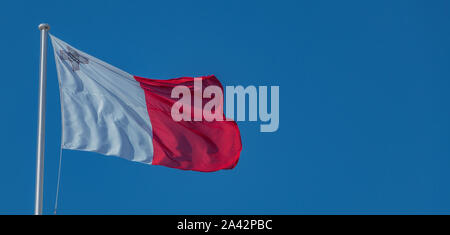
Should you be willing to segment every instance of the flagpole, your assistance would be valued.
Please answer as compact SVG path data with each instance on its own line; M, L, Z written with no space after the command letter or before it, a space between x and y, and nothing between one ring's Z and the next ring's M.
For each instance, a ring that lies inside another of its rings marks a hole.
M43 195L43 188L44 166L44 156L45 134L45 111L46 89L46 74L47 52L47 35L50 28L48 24L43 23L38 26L41 33L40 57L39 90L38 117L37 151L36 153L37 157L36 174L35 199L35 206L34 215L42 215Z

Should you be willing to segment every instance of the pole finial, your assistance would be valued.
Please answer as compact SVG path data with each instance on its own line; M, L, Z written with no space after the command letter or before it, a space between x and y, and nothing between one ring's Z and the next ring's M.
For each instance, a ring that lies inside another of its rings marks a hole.
M39 30L43 31L41 30L48 30L46 31L50 30L50 26L46 23L42 23L38 26Z

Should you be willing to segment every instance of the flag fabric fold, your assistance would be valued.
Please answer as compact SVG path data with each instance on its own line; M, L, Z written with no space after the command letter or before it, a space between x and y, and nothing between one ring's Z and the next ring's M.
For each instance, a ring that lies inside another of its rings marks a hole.
M155 165L161 165L173 168L206 172L234 168L237 164L242 147L240 134L237 124L233 121L182 121L174 121L171 116L171 107L178 100L171 97L171 89L178 85L184 85L193 91L194 78L187 77L165 80L149 79L131 75L96 58L78 50L50 34L53 47L59 80L62 118L62 147L66 149L90 151L112 156L116 156L130 160ZM214 85L219 87L223 90L222 86L215 76L201 77L204 85Z

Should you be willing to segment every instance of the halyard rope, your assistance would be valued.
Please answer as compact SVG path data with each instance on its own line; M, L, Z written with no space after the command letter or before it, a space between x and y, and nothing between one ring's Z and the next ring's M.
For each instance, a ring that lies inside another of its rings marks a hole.
M62 153L62 145L60 149L59 162L58 172L57 181L56 195L55 198L54 213L56 216L57 212L58 203L59 193L61 177Z

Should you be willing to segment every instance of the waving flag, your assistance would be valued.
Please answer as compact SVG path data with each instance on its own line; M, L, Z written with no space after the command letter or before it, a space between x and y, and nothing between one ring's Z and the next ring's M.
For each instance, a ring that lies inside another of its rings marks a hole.
M147 79L131 75L75 48L51 35L59 79L62 110L62 145L64 149L80 150L96 152L106 155L118 156L129 160L187 170L204 171L216 171L222 169L232 169L237 164L242 147L239 130L235 121L183 121L176 121L172 119L171 110L177 99L171 98L171 90L179 84L187 87L194 93L194 78L187 77L165 80ZM215 76L206 76L200 78L204 84L217 86L224 90Z

